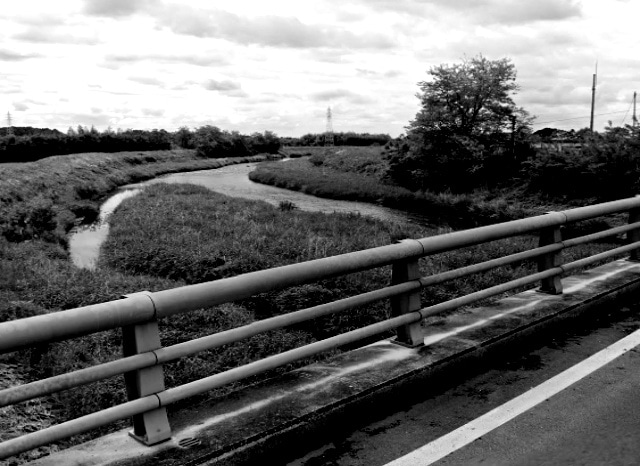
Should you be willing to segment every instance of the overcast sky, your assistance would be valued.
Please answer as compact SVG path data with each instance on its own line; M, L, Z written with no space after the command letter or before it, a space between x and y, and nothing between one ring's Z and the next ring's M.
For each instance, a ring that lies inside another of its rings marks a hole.
M639 34L640 0L276 0L190 1L132 0L24 0L1 3L0 25L0 126L6 126L9 111L14 125L65 129L79 125L138 129L196 127L207 124L244 133L271 130L284 137L325 131L327 106L333 110L333 130L399 135L418 110L417 83L426 79L429 68L445 63L456 63L481 53L489 59L510 58L516 66L520 90L514 101L537 117L536 127L582 128L589 125L592 75L598 60L596 115L596 129L601 130L610 119L614 125L631 122L631 101L640 79Z

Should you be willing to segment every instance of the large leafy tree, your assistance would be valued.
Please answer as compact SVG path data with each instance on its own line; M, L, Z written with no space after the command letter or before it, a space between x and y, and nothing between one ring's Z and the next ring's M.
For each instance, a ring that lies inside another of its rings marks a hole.
M417 95L423 106L409 126L409 131L442 130L466 136L475 136L495 133L510 127L512 122L512 117L522 117L522 110L517 108L511 96L518 90L515 67L508 58L490 60L481 55L470 59L465 59L462 63L450 65L446 64L431 68L429 72L432 79L418 83L421 92Z
M421 107L415 118L408 126L405 148L390 157L389 177L397 183L413 189L452 190L458 191L496 182L496 166L500 166L503 175L510 168L515 171L518 160L514 155L517 144L527 137L531 120L526 111L516 106L512 97L518 90L515 67L508 58L492 60L479 55L454 65L444 64L429 69L430 79L418 83Z

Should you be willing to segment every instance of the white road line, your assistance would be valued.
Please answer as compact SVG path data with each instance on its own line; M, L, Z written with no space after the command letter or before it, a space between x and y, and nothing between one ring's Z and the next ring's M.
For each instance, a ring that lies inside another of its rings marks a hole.
M640 344L640 329L579 363L519 396L461 427L412 452L389 463L385 466L427 466L439 460L474 441L572 385Z

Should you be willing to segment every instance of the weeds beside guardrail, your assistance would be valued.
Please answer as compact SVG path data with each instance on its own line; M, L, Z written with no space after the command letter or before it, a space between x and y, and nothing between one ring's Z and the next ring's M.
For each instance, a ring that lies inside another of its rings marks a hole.
M133 293L120 300L0 323L0 352L6 353L37 345L119 328L123 331L123 358L0 391L0 407L6 406L123 374L127 388L128 402L0 443L0 459L4 458L133 416L133 437L150 446L170 438L171 430L166 413L166 406L213 389L331 349L397 329L396 342L414 348L422 344L421 321L427 317L447 311L524 286L540 282L542 291L556 294L563 293L560 275L628 252L637 261L640 245L640 198L631 198L416 240L404 240L399 243L245 274L234 277L162 291ZM372 291L271 318L171 346L161 347L158 319L293 286L389 265L393 266L391 285ZM391 318L170 389L165 389L162 365L193 354L243 340L260 333L289 326L322 316L384 300L391 299ZM539 247L429 276L421 276L418 262L421 257L540 231ZM538 261L538 272L438 304L422 308L419 291L425 287L532 258ZM569 223L629 211L629 224L562 241L560 227ZM568 263L562 263L562 249L616 235L627 235L626 245Z

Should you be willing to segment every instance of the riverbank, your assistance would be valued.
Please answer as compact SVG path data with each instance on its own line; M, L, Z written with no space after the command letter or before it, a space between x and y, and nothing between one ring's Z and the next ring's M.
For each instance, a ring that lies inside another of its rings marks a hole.
M142 290L156 291L259 269L391 243L400 238L429 236L441 230L375 220L353 214L329 215L281 209L259 202L234 199L197 187L181 185L157 185L126 201L112 218L112 229L101 265L94 271L80 270L72 265L61 241L46 241L44 235L34 235L19 242L0 236L0 319L7 320L117 299L124 294ZM292 289L166 319L161 322L163 344L168 345L248 323L254 320L363 292L389 280L388 270L378 270ZM172 386L331 335L338 329L344 331L370 323L387 313L387 302L376 306L326 318L307 324L254 337L250 340L196 355L166 366L167 385ZM30 176L25 172L22 179L30 188L14 183L15 201L22 195L27 203L39 196L56 207L69 205L58 199L68 188L70 201L77 200L78 186L86 186L138 176L146 176L155 170L189 166L191 162L169 152L164 165L138 167L129 161L118 175L116 158L110 166L94 167L89 163L75 171L73 164L82 165L82 160L67 159L48 168L60 171L47 181L42 166ZM42 378L116 359L121 353L120 332L112 331L0 357L0 364L18 365L25 377ZM125 401L125 392L121 377L60 393L46 399L46 412L59 422ZM533 237L517 240L508 240L431 257L421 262L421 272L426 275L530 247ZM516 264L511 267L429 288L423 292L423 304L428 305L521 275L536 265ZM68 445L125 425L127 421L52 447ZM46 195L36 194L26 198L30 189L37 192L38 185ZM139 161L154 155L141 153L131 159ZM23 433L33 428L33 423L24 422ZM102 154L92 154L88 159L99 161ZM220 163L220 160L204 160L203 163ZM10 185L18 178L5 178ZM64 169L69 179L65 185ZM225 391L237 388L231 384Z
M285 164L261 164L249 176L252 181L298 191L325 198L375 203L401 210L418 212L429 217L431 224L435 226L447 225L457 229L502 222L533 215L545 211L522 203L512 202L505 198L499 198L487 192L478 192L467 194L416 192L386 183L384 179L384 173L386 169L385 151L384 147L336 147L329 150L322 148L289 148L284 151L312 155L289 161Z
M438 234L440 230L421 226L382 221L352 214L328 214L280 209L264 202L232 198L195 185L158 184L147 188L141 193L124 201L111 218L111 232L103 247L99 267L131 276L150 274L160 279L170 279L187 283L197 283L389 244L401 238L420 238ZM370 291L390 281L389 269L382 268L290 288L283 291L266 293L242 301L215 307L186 315L171 316L161 322L161 339L166 346L260 319L286 313ZM365 308L328 316L275 332L254 337L250 341L222 347L203 355L198 355L165 368L170 386L214 373L276 353L380 321L388 315L388 302L380 302ZM421 275L426 276L536 247L538 239L531 236L511 238L426 257L419 262ZM425 288L421 300L424 306L432 305L535 272L536 263L527 261ZM611 247L590 243L567 251L565 260L569 261Z
M65 244L67 232L79 222L91 222L97 217L101 202L119 186L156 177L163 174L217 168L230 164L268 160L268 155L235 158L209 159L198 157L193 150L162 151L105 153L89 153L50 157L35 162L0 164L0 235L13 242L36 239Z
M168 151L80 154L52 157L34 162L18 164L0 164L0 321L10 320L117 299L124 294L141 290L155 291L184 285L183 281L152 277L145 274L129 275L112 270L82 270L71 264L66 247L67 231L77 224L94 218L103 199L120 185L153 178L161 174L214 168L229 164L266 160L266 156L231 159L203 159L196 156L194 151ZM11 368L12 374L26 381L49 376L117 357L121 352L118 334L100 334L13 354L0 355L0 367ZM0 430L0 439L29 432L54 420L61 422L98 408L126 400L121 380L112 379L104 382L98 392L93 385L73 390L64 396L53 396L36 403L29 403L13 408L0 409L0 425L8 428ZM20 456L23 462L61 447L90 437L83 436ZM231 311L229 320L237 319Z

